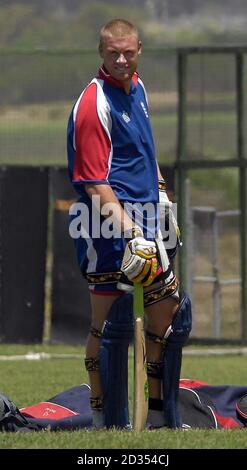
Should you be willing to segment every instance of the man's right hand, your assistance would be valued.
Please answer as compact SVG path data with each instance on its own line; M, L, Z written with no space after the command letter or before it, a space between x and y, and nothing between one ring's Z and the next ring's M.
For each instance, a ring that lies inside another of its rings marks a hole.
M123 258L121 269L130 281L142 283L145 287L146 286L150 285L153 281L156 275L158 262L157 261L157 252L156 245L153 241L149 241L145 239L141 236L137 236L130 240L126 246Z

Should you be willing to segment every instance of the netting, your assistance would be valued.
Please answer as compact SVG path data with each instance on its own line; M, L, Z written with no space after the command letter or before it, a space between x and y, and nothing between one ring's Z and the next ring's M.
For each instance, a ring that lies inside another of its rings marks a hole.
M0 52L0 142L0 164L66 165L66 129L69 113L77 97L95 74L101 63L96 52L76 51L50 51ZM239 214L220 216L220 211L239 211L239 171L233 168L213 169L199 169L187 172L192 187L188 213L191 211L187 259L188 282L193 299L194 319L193 337L241 338L240 303L241 289L239 281L240 273ZM236 79L235 56L233 52L205 53L188 53L186 88L186 149L184 156L194 162L227 160L237 158L238 148L236 98ZM143 51L139 71L148 92L150 112L158 158L163 165L172 165L176 162L177 150L178 99L177 50ZM246 76L246 59L244 65L244 76Z

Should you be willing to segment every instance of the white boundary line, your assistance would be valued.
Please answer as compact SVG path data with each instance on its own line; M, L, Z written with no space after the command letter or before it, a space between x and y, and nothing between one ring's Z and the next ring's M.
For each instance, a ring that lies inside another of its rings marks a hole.
M27 354L23 355L0 355L0 361L10 361L27 360L36 361L40 360L61 359L82 359L82 354L63 354L39 352L28 352Z
M228 356L226 355L232 356L247 355L247 347L243 347L241 348L221 348L193 349L183 350L183 355L186 356Z
M56 359L78 359L82 360L84 354L79 354L73 353L69 354L61 353L62 354L56 353L34 352L28 352L27 354L21 355L20 354L14 355L0 355L0 361L18 361L25 360L34 361ZM247 355L247 347L240 348L221 348L193 349L184 349L183 356L207 357L208 356L243 356ZM129 356L131 357L131 353Z

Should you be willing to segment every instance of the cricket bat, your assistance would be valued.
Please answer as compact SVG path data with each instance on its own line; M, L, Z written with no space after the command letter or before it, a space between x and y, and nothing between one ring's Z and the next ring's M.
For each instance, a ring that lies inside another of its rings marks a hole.
M144 309L143 286L138 283L134 283L134 315L135 319L134 338L134 399L133 422L133 430L139 432L145 428L148 410L148 389L146 365L146 350L144 328Z

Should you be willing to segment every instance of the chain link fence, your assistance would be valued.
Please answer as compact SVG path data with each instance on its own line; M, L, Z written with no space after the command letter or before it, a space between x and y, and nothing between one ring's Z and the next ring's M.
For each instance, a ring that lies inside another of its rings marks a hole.
M0 51L0 65L2 73L0 79L0 164L66 164L66 142L65 137L68 115L75 101L83 89L95 74L100 64L100 60L96 52L76 50L1 50ZM216 160L236 157L237 149L235 94L235 85L234 56L230 54L192 54L188 56L187 91L187 153L191 160L212 158ZM151 116L159 161L165 164L174 164L177 152L177 121L178 100L177 49L144 50L139 71L148 91Z
M159 162L177 168L177 191L184 245L179 256L179 268L183 286L189 290L193 299L194 321L193 336L197 338L208 338L242 340L245 323L245 302L243 296L243 270L241 266L245 258L245 239L239 234L243 229L243 206L246 196L242 190L244 185L240 180L245 173L245 150L242 144L246 129L240 116L246 106L246 96L235 91L241 76L240 86L246 87L246 50L235 48L207 49L168 49L144 50L139 70L148 92L150 112ZM66 129L68 116L77 97L95 74L101 63L96 51L68 50L0 50L0 75L0 165L35 165L66 166ZM190 201L188 210L187 194L184 183L188 177L190 181ZM241 75L237 73L236 58L242 56ZM242 171L239 171L238 160L241 150ZM184 62L178 62L186 57L186 74L184 74ZM242 107L238 106L241 97Z

